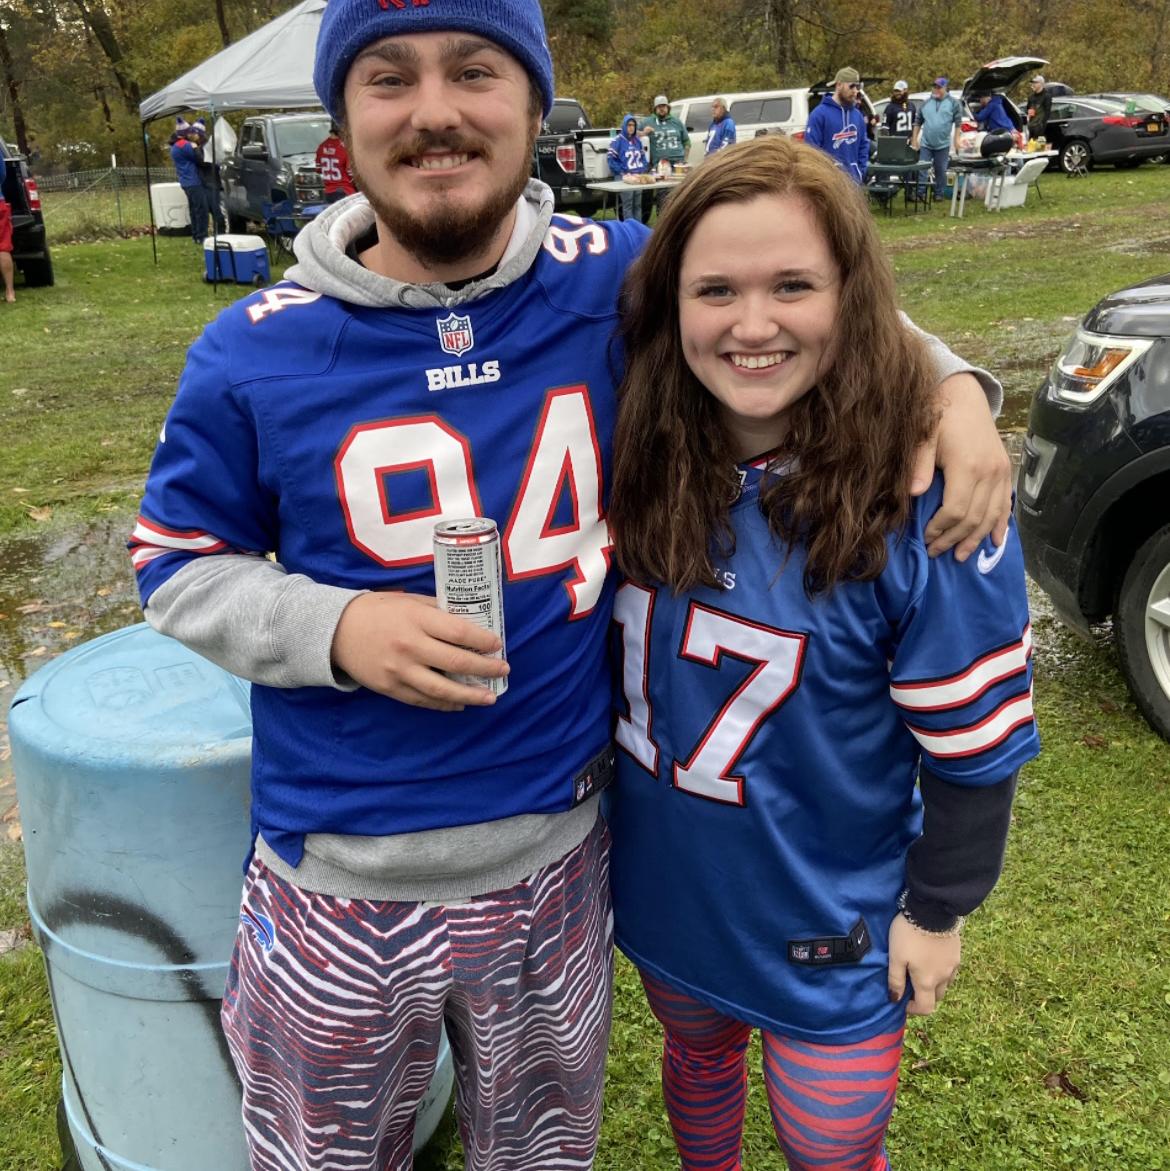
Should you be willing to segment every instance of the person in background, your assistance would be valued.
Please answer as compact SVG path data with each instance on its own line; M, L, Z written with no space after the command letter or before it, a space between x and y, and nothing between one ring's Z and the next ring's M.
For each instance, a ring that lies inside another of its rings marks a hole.
M839 70L834 79L834 92L823 99L814 109L808 120L804 141L823 152L858 185L864 183L869 159L869 141L864 112L859 108L860 78L856 70L846 67Z
M11 207L0 188L0 284L3 288L6 303L15 303L14 284L13 237ZM3 177L4 166L3 159L0 157L0 178Z
M214 223L215 231L220 234L226 232L226 225L221 206L218 164L205 120L198 117L189 127L189 135L199 151L199 173L205 189L210 222Z
M183 119L179 118L171 138L170 151L178 181L187 199L192 239L201 247L207 235L210 206L207 192L200 169L202 158L202 151L197 132Z
M999 131L1012 132L1015 128L1005 108L1002 95L995 93L983 93L978 96L978 107L975 112L975 120L980 130L989 133Z
M726 100L717 97L712 104L713 119L708 130L705 151L705 155L709 155L736 143L736 125L729 115Z
M899 80L895 83L890 100L883 113L882 126L885 135L909 139L912 133L917 108L909 98L908 81Z
M937 200L945 198L947 169L951 154L958 154L962 115L961 103L948 93L948 78L939 75L933 82L931 96L922 103L917 112L910 146L919 152L919 162L931 162L934 195ZM926 196L926 173L920 170L917 195L920 200Z
M661 162L668 162L673 166L686 160L691 141L688 133L682 122L670 112L669 102L665 93L654 97L653 114L642 122L640 133L648 142L650 170L656 173ZM659 188L654 194L654 199L643 199L642 223L648 223L654 208L661 214L670 192L667 188Z
M356 193L347 149L340 135L340 129L335 121L331 121L329 134L319 145L316 152L316 166L322 178L325 201L331 204Z
M1030 138L1045 138L1047 122L1051 114L1052 98L1046 87L1044 75L1035 75L1031 80L1026 108L1027 126Z
M627 174L636 175L646 173L649 165L645 147L638 132L638 118L632 113L624 116L620 131L612 140L607 151L607 162L611 176L619 180ZM642 192L632 187L623 191L617 197L618 219L640 220L642 208Z
M608 798L616 943L638 968L651 1009L664 1029L662 1088L683 1171L740 1168L749 1037L761 1029L766 1090L776 1131L789 1171L889 1171L884 1142L894 1103L906 1015L931 1013L956 977L962 921L991 892L1002 866L1018 769L1039 750L1032 708L1030 630L1022 555L1015 533L969 562L930 557L923 527L943 485L914 500L905 489L914 449L931 427L933 378L924 348L897 311L893 274L871 216L824 154L782 137L731 148L697 170L676 194L628 280L621 333L627 366L620 393L610 523L623 582L613 610L619 650L618 779Z

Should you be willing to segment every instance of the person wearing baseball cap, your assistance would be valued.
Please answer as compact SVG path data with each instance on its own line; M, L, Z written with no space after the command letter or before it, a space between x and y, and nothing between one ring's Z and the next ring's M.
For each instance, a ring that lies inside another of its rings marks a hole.
M1027 128L1031 139L1044 138L1046 131L1046 126L1051 113L1052 98L1046 87L1045 76L1037 74L1031 80L1026 107Z
M817 105L810 115L806 129L804 141L827 154L837 166L858 184L864 184L869 158L869 141L866 118L858 104L861 86L859 73L853 68L846 67L839 70L834 79L834 91Z
M661 162L668 162L671 168L685 161L691 144L690 136L683 123L671 113L667 96L661 93L655 96L653 104L653 114L642 122L639 133L648 140L650 172L657 172ZM653 201L646 192L643 199L642 219L647 224L655 207L661 216L670 192L665 187L655 190Z
M909 99L908 82L904 80L897 80L893 88L890 100L883 114L883 130L886 135L900 137L908 140L912 132L917 108Z
M962 115L962 104L948 93L948 78L940 75L934 79L931 96L923 102L916 113L910 146L919 151L919 161L932 164L934 199L941 200L945 197L947 166L952 154L958 155ZM920 201L926 197L926 173L923 169L920 173L917 194Z
M286 280L228 306L193 345L155 454L130 548L147 621L252 683L252 845L221 1020L240 1079L252 1171L341 1166L357 1171L407 1171L417 1110L437 1063L445 1023L459 1086L455 1101L469 1171L585 1171L593 1165L600 1117L613 965L607 834L599 797L614 775L608 647L616 583L605 511L619 372L613 348L622 282L648 236L642 224L555 216L551 189L528 176L535 138L554 91L543 17L537 0L330 0L320 24L314 83L341 130L361 191L325 210L300 232ZM933 549L971 548L1010 512L1010 467L972 369L935 341L943 414L940 449L956 453ZM479 547L499 622L488 630L436 604L435 523L479 517L493 519L498 543ZM994 402L1000 386L981 371Z

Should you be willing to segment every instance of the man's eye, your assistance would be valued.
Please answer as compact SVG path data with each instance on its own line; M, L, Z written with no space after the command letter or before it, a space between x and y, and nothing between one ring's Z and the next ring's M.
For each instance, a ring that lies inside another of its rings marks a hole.
M396 75L381 75L372 79L371 84L383 87L398 87L405 84L404 80L400 77Z
M462 80L469 81L477 81L487 78L489 75L486 70L479 67L468 67L461 72L460 76Z

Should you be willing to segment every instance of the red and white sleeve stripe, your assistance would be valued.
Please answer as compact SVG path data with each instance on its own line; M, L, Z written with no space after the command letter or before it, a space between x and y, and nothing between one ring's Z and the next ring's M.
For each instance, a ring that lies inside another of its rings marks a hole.
M131 559L136 571L158 557L177 552L207 554L220 552L228 548L227 542L205 531L169 529L140 515L131 536L129 543Z
M943 679L920 681L891 685L890 692L895 703L906 712L931 712L952 709L971 703L998 682L1017 674L1025 673L1032 650L1032 633L1030 624L1025 627L1019 640L979 659L961 672Z

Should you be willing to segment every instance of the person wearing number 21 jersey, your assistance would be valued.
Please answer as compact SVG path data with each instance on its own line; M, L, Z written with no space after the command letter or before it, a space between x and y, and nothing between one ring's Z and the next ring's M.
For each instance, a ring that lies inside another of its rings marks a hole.
M244 1089L244 1119L254 1169L336 1165L381 1171L409 1167L412 1127L447 1024L468 1169L564 1171L591 1166L599 1121L612 966L607 837L598 796L613 774L607 637L615 587L605 505L621 353L612 343L621 281L649 234L637 222L603 224L554 214L551 190L529 177L534 140L553 99L551 60L537 0L460 0L408 5L329 0L318 34L315 85L342 130L361 194L328 208L299 234L288 279L228 307L193 345L154 457L131 550L148 622L252 682L254 843L222 1019ZM940 540L962 550L1007 517L1006 465L979 383L944 346L934 350L948 403L940 434L976 481L955 467L956 502L940 523ZM508 662L485 656L500 648L494 634L436 608L431 539L436 522L477 516L495 519L500 536ZM503 696L451 677L504 675L510 680Z

